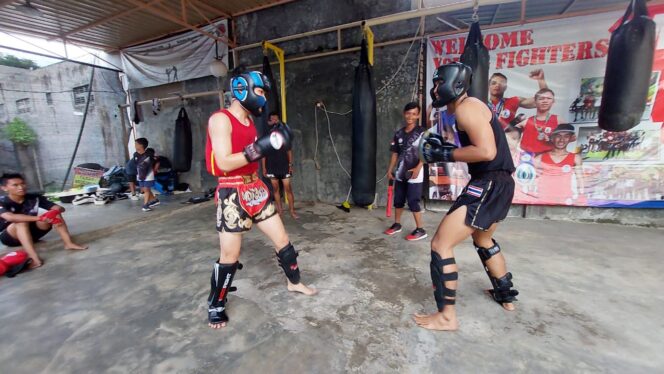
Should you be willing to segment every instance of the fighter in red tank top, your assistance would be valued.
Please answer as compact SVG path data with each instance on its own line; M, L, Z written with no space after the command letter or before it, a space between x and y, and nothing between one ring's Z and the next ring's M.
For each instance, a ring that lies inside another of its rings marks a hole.
M316 290L300 282L300 272L297 260L298 253L290 242L269 190L257 174L259 160L271 153L282 149L289 150L293 133L285 125L259 137L249 114L260 115L266 104L266 95L270 89L270 82L259 72L235 72L231 78L231 92L233 99L230 108L213 113L209 120L206 144L206 167L211 174L219 178L216 193L216 227L219 234L220 245L219 260L213 264L210 293L208 297L208 326L214 329L224 328L229 320L226 310L229 292L233 291L232 282L237 270L242 269L239 259L241 248L241 235L255 224L268 236L276 253L278 262L287 277L287 289L310 296L316 294Z
M232 153L241 153L246 146L252 143L256 140L256 129L252 120L248 117L249 125L244 125L225 108L212 114L222 113L230 119L231 127L231 137ZM231 176L252 175L258 171L258 162L253 162L234 170L227 172L222 171L217 164L213 150L210 135L208 129L206 144L206 164L208 172L215 176Z

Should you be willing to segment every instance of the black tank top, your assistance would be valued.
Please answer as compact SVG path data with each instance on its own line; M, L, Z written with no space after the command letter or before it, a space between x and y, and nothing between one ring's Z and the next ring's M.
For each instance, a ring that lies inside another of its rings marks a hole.
M494 171L505 171L510 174L514 172L515 170L510 151L507 143L506 136L498 119L494 113L490 122L493 132L497 150L495 158L490 161L467 163L469 172L472 178L479 178L483 174ZM462 147L465 146L473 145L467 133L457 129L460 143Z

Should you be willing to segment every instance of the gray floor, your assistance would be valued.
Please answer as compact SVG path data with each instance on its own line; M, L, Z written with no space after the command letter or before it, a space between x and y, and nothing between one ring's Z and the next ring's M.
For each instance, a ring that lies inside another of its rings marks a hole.
M98 235L87 252L67 252L50 243L42 253L47 266L11 279L0 279L0 371L4 373L169 372L198 373L303 373L360 372L364 373L491 372L601 372L634 373L662 372L664 365L663 291L664 230L620 226L509 219L497 233L521 296L517 312L505 312L482 292L489 283L470 242L463 243L456 252L461 274L458 295L460 331L451 333L431 332L418 328L411 320L411 313L435 309L429 275L429 239L410 244L403 239L412 224L409 216L405 220L405 231L389 239L380 232L390 224L383 211L354 210L349 214L327 205L302 207L300 221L285 220L292 241L300 252L299 260L304 280L320 289L320 294L313 298L287 293L283 275L267 240L256 230L245 236L242 259L245 269L238 272L234 285L240 289L230 297L229 312L231 323L224 331L211 331L206 325L206 305L211 265L219 252L211 203L133 223L130 230L109 227L106 235ZM425 213L426 227L432 235L441 213Z

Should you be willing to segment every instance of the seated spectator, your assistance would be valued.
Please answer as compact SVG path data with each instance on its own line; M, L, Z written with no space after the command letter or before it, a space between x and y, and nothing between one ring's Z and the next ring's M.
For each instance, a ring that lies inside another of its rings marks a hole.
M0 180L1 189L8 195L0 197L0 242L9 247L17 247L22 246L32 260L30 268L36 268L42 266L42 261L37 254L33 243L43 237L54 227L60 236L66 249L78 250L85 249L88 247L74 243L62 216L64 208L49 201L43 196L27 193L27 187L22 174L3 174ZM38 216L40 208L48 211Z

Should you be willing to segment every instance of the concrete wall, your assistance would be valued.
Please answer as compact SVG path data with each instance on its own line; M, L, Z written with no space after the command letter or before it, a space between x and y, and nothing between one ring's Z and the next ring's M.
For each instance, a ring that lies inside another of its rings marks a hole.
M4 104L5 116L0 118L0 126L15 117L19 117L26 121L38 134L37 152L43 183L59 187L63 180L77 139L83 117L84 105L74 105L72 88L89 84L92 68L69 62L62 62L32 71L0 66L0 75L3 79L0 89L0 103ZM94 101L90 106L83 134L74 165L91 162L107 166L124 163L124 142L117 106L125 102L125 97L116 72L96 68L93 86ZM16 100L30 99L29 112L18 114ZM0 147L6 153L10 152L8 145L3 142ZM52 103L47 102L46 93L51 93Z
M145 137L158 154L173 159L173 139L175 124L180 108L184 105L192 126L193 152L191 170L185 173L179 173L179 182L184 182L189 184L192 191L198 192L215 186L216 180L207 173L205 166L205 145L207 126L207 121L211 114L220 108L218 96L210 96L183 100L185 102L164 102L158 114L154 116L151 105L143 105L140 109L142 120L136 127L136 137ZM182 82L147 88L132 90L132 100L148 100L172 96L179 94L183 95L192 93L219 90L221 86L215 77L210 76Z
M287 63L286 69L287 103L288 122L298 135L295 145L295 173L293 179L294 190L299 199L338 203L346 199L350 186L350 180L340 166L334 151L329 133L334 141L341 161L346 170L351 171L351 114L344 115L330 114L330 129L324 111L314 109L316 101L321 100L329 111L345 113L351 110L354 72L360 58L358 52ZM316 1L304 0L238 17L235 32L241 45L268 39L410 10L411 2L359 1ZM402 125L402 108L411 98L416 76L419 48L419 42L415 44L407 57L408 43L375 49L373 74L376 90L385 89L377 93L377 178L384 176L389 160L389 144L394 131ZM337 49L336 33L322 35L279 44L288 57L313 52ZM418 19L373 28L377 42L413 36L417 28ZM342 48L359 46L362 37L359 28L342 32ZM249 65L261 63L263 51L255 49L239 53L238 63ZM386 180L376 185L380 204L385 202ZM402 69L386 88L385 85L403 62ZM273 71L278 81L278 68L274 64ZM317 140L319 151L315 154ZM294 22L283 22L284 18ZM318 135L316 140L316 122Z

